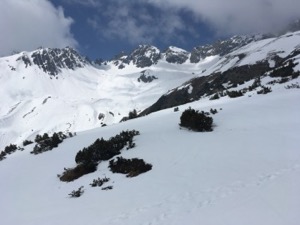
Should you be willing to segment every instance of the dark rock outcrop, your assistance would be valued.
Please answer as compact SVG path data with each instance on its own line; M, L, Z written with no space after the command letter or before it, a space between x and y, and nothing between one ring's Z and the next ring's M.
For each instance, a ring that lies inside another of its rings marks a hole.
M189 57L189 52L188 52L184 50L179 49L175 47L170 47L164 52L166 59L166 61L170 63L182 64L187 61L187 60Z
M194 48L191 53L190 62L193 63L198 63L200 60L205 58L209 56L218 55L223 56L235 50L252 42L266 38L266 36L235 36L231 38L226 40L220 40L212 44L208 44L203 46L199 46Z
M74 70L77 68L82 68L87 64L91 64L87 58L83 57L72 48L67 47L62 49L54 48L41 48L35 51L30 55L25 53L17 59L18 61L22 60L27 67L29 66L36 65L45 72L49 74L54 76L61 72L61 69L69 69Z
M128 60L133 62L136 66L141 68L148 67L154 64L156 64L161 57L160 51L156 47L148 45L141 45L133 51L128 57Z
M141 72L141 76L138 78L138 82L151 83L153 80L158 79L158 78L153 75L148 74L150 73L146 74L147 70L145 70Z

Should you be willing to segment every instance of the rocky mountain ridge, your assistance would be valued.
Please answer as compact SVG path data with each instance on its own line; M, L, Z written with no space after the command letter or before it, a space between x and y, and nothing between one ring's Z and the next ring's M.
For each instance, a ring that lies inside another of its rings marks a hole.
M23 62L26 68L33 65L37 65L39 69L50 75L55 76L59 74L64 69L74 70L78 68L82 68L87 65L99 66L113 63L118 69L122 69L131 64L132 64L139 68L146 68L156 64L160 61L164 60L169 63L174 64L182 64L186 62L189 62L194 64L199 62L209 56L219 55L223 56L235 50L252 42L267 38L267 36L257 35L248 36L244 35L245 36L235 36L229 39L215 42L216 43L194 47L191 52L179 48L174 46L169 47L163 51L152 45L140 45L129 54L121 52L110 60L104 60L96 59L95 61L91 61L86 57L80 55L75 49L68 47L60 49L56 48L40 48L31 52L23 52L18 54L19 56L16 60Z
M160 110L176 106L204 98L223 97L228 97L232 91L237 91L244 95L249 92L266 90L274 85L292 85L296 87L300 69L299 64L299 55L300 31L270 38L254 37L250 39L243 37L236 37L224 42L203 48L198 53L200 62L190 63L193 54L182 49L172 46L162 52L158 48L148 45L141 45L129 55L122 53L111 61L96 61L92 62L80 55L73 48L57 49L41 49L31 52L23 52L12 56L0 58L0 80L2 87L0 91L0 145L5 146L10 143L16 143L40 133L59 131L77 132L119 122L134 110L142 116ZM262 82L254 88L252 85L258 80ZM17 129L13 124L18 124Z
M182 64L186 62L189 62L194 64L199 62L209 56L219 55L223 56L235 50L252 42L264 39L270 37L266 35L243 35L239 36L237 35L228 39L216 41L215 43L201 46L194 47L191 52L185 50L174 46L169 47L163 51L154 46L150 45L140 45L135 49L128 55L124 51L115 56L112 60L116 66L120 69L122 69L131 63L135 65L140 68L148 67L155 64L159 61L164 59L169 63L178 64Z

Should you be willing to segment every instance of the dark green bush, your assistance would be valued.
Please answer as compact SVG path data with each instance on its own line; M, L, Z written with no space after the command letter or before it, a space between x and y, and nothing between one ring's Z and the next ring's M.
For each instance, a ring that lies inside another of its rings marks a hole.
M78 164L76 167L72 168L65 169L65 170L62 175L59 176L60 180L64 182L69 182L73 181L86 174L94 172L97 170L97 164L95 163L87 163L85 164Z
M73 190L70 194L69 193L70 197L75 198L77 198L81 196L84 192L83 188L85 187L82 186L76 190Z
M243 96L243 95L242 91L227 91L227 94L230 98L234 98Z
M24 140L23 142L23 146L26 146L33 143L33 141L28 140Z
M128 116L123 117L120 122L124 122L128 120L134 119L138 117L138 114L135 108L134 110L133 110L128 113Z
M18 150L24 151L23 150L25 149L23 148L22 148L14 144L9 144L11 145L6 146L3 151L0 152L0 161L4 160L5 158L6 160L7 155L9 155L17 151Z
M143 159L134 158L132 159L125 159L122 157L117 157L117 160L110 160L109 162L109 166L110 170L114 173L118 173L127 174L126 176L129 177L133 177L137 176L142 173L144 173L152 169L152 165L150 164L145 163Z
M94 179L92 183L90 185L93 187L100 187L105 183L110 181L110 178L106 178L106 177L102 179L100 178Z
M0 154L0 161L4 160L6 157L7 153L4 152L6 151L1 151Z
M210 112L210 113L214 115L214 114L218 113L217 109L212 109L211 107Z
M6 154L10 154L16 151L18 148L16 145L12 144L11 144L7 146L6 146L4 150L4 151Z
M180 118L180 126L185 127L192 130L197 131L204 132L208 132L213 130L212 127L213 121L212 117L208 116L203 112L200 112L190 108L188 109L186 109L182 114Z

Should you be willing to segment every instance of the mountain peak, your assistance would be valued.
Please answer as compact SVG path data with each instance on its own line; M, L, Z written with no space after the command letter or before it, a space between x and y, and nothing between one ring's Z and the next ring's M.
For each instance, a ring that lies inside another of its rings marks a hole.
M45 48L41 47L34 51L29 53L24 51L21 56L16 60L18 61L22 60L26 67L33 65L36 65L46 73L50 75L54 76L61 72L62 69L69 69L74 70L77 68L81 68L88 64L89 64L88 60L80 55L76 50L71 47L67 46L67 47L61 49L57 48Z
M190 53L185 50L174 46L170 46L165 50L164 54L167 62L171 63L182 64L187 61L188 58Z

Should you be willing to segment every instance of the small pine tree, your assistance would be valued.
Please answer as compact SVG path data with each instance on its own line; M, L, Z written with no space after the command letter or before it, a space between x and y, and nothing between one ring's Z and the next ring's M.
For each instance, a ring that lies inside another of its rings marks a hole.
M73 198L77 198L81 196L84 192L83 188L85 187L82 186L76 190L73 190L69 195Z
M129 119L133 119L137 117L137 112L135 108L134 110L129 112L128 117Z

